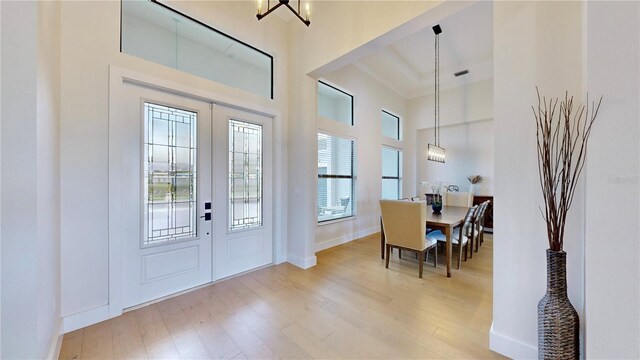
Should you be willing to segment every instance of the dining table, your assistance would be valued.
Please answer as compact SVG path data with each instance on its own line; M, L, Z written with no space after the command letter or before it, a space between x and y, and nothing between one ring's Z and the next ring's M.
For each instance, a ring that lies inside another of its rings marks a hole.
M427 229L442 231L446 238L446 243L445 247L446 251L445 255L446 261L446 271L447 277L451 277L452 249L452 244L451 235L455 228L462 225L468 209L467 207L455 206L443 206L442 210L438 213L433 212L430 206L427 207L427 216L426 225ZM384 260L385 239L384 230L381 217L381 256Z

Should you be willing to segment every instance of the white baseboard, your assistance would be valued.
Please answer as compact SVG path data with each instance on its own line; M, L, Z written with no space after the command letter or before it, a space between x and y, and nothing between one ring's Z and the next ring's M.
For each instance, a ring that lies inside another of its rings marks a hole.
M537 347L529 345L494 331L492 323L490 331L490 350L494 351L510 358L515 359L538 359L538 354Z
M303 269L307 269L316 265L317 264L317 260L316 256L313 256L304 258L296 255L290 254L288 256L288 262L298 267Z
M356 239L357 239L374 234L380 231L380 226L367 229L348 234L335 238L323 241L316 243L316 252L320 251L336 246L347 243Z
M61 322L57 332L58 336L56 337L55 341L53 341L50 347L47 359L56 360L59 358L62 342L63 338L62 327L62 322Z
M100 307L92 309L82 312L67 316L63 318L63 333L67 333L87 326L101 322L110 318L109 305L105 305Z

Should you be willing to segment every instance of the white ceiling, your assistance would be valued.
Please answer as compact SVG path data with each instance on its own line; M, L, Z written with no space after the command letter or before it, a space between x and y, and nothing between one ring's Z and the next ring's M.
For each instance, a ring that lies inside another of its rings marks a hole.
M491 1L481 1L439 22L442 29L440 36L440 77L441 91L466 84L492 78L493 74L493 10ZM369 55L356 61L354 65L406 98L410 99L434 93L434 74L435 36L431 27L427 27ZM470 73L456 78L453 74L467 68Z

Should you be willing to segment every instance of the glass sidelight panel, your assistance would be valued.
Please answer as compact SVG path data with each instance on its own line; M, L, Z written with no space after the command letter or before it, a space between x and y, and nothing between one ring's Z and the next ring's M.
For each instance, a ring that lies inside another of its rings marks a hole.
M230 120L229 125L229 230L238 230L262 226L262 184L263 169L262 158L262 126L236 120Z
M162 105L145 102L144 107L144 217L146 234L143 245L151 245L196 236L196 131L197 113Z

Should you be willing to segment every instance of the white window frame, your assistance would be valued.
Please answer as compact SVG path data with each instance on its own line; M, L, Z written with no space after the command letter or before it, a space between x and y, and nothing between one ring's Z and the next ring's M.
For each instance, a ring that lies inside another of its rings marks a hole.
M397 154L397 163L398 177L386 177L383 175L381 179L383 180L388 179L397 180L398 184L398 199L402 198L402 186L403 172L402 159L403 153L402 149L395 147L386 145L382 145L382 149L389 149L395 151ZM381 187L381 198L382 196L382 185ZM382 157L381 160L381 170L382 168Z
M357 139L347 136L320 129L318 129L317 134L318 135L322 134L328 136L347 140L352 142L351 167L352 190L351 199L351 214L345 216L337 217L325 220L319 220L318 215L316 215L316 220L318 225L330 224L330 223L353 219L357 216L357 197L356 199L357 190ZM316 187L316 210L318 207L317 201L318 197L317 187L318 189L318 182L321 174L317 174ZM318 154L316 151L316 161L318 158ZM319 149L317 145L315 149ZM328 176L323 178L329 178Z

